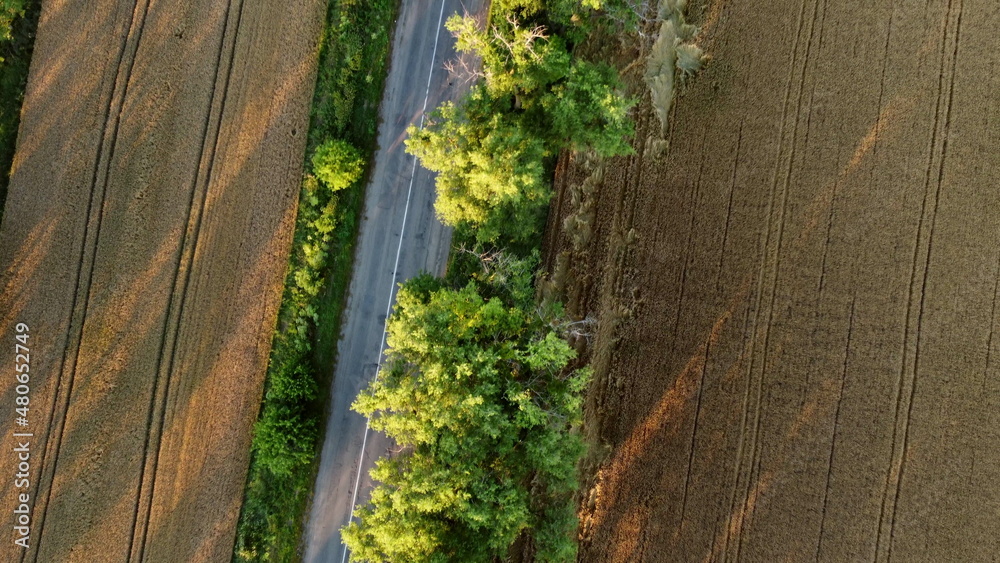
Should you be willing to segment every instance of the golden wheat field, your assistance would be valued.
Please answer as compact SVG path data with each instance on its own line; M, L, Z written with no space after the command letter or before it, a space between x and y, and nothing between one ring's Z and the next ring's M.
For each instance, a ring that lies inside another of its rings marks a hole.
M689 5L690 20L700 27L699 43L712 59L679 89L664 138L643 83L639 47L613 39L591 46L596 55L617 60L639 101L636 155L602 162L580 155L561 158L547 237L546 269L575 316L595 321L577 343L597 369L586 407L592 448L580 504L581 561L989 561L1000 551L1000 372L997 304L1000 276L1000 54L995 45L1000 9L992 0L875 1L865 5L829 0L713 0Z

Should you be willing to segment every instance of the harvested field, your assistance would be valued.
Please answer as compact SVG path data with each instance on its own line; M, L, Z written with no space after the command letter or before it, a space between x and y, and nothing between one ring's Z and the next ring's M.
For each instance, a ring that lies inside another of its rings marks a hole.
M48 2L41 14L0 240L0 361L5 376L0 385L0 414L5 431L0 442L0 506L11 523L17 494L30 493L30 549L15 547L12 526L4 527L0 558L5 561L229 561L248 462L251 425L256 417L293 226L324 5L314 2L140 2ZM30 406L26 426L15 426L15 338L18 322L30 326ZM30 432L30 488L16 488L15 432Z
M997 313L1000 255L1000 56L995 40L1000 10L992 0L878 0L861 9L853 2L821 0L715 0L693 10L704 30L700 42L714 58L674 104L668 150L655 155L660 125L647 101L639 106L637 155L601 164L564 156L547 239L547 266L564 285L571 313L598 318L589 350L597 372L588 400L588 432L596 447L581 504L581 561L992 561L1000 550L1000 321ZM626 76L641 94L641 67Z

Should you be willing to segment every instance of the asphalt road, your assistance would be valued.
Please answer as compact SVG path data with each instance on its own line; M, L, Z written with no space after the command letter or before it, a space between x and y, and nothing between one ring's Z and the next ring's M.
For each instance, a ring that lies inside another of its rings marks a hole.
M449 75L442 64L455 58L452 36L442 26L450 14L467 12L484 17L488 7L486 0L409 0L402 2L394 36L392 59L381 109L382 123L372 179L367 189L366 202L338 350L338 360L331 391L331 406L306 535L305 562L339 562L346 559L346 547L342 544L339 531L349 521L353 506L367 502L372 483L367 474L376 460L387 452L393 443L383 434L368 430L367 419L349 409L358 394L377 373L384 343L385 318L393 305L397 284L423 271L443 273L452 233L437 220L434 211L434 175L418 166L404 150L405 129L412 124L421 125L424 115L446 100L454 100L468 87L464 82Z

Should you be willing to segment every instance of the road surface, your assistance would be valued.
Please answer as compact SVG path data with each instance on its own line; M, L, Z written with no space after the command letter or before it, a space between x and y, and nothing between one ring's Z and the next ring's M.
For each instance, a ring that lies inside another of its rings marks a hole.
M346 559L346 550L341 541L339 531L349 520L353 505L366 503L372 483L367 474L377 459L385 454L392 443L383 434L368 431L366 418L350 410L351 403L377 372L384 342L384 326L398 283L424 271L442 274L448 252L451 232L438 221L434 212L434 175L415 164L415 159L404 151L405 130L412 124L421 125L423 116L446 100L455 100L468 86L461 80L453 79L442 65L455 57L454 40L442 25L451 14L467 12L485 18L487 4L486 0L437 0L424 2L403 1L396 26L392 59L381 109L382 121L372 180L368 187L355 262L338 350L338 360L331 391L331 406L306 535L305 562L338 562Z

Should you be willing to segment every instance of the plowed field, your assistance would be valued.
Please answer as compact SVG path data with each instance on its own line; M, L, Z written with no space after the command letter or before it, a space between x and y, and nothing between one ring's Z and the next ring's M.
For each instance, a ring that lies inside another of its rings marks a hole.
M292 232L324 5L318 2L99 1L64 0L44 3L25 100L9 195L0 236L0 426L0 506L4 513L0 561L229 561L249 455L250 429L256 415ZM25 425L16 424L15 337L18 322L30 326L30 406ZM30 494L30 547L25 550L13 544L16 494ZM17 488L15 446L30 441L30 487ZM32 433L30 438L13 438L13 432Z
M581 561L995 561L1000 550L1000 206L1000 6L992 0L877 0L864 5L838 0L718 0L691 8L712 61L675 102L667 149L658 155L648 140L661 128L646 100L638 109L637 155L600 164L565 156L547 241L550 272L568 264L566 293L573 313L599 319L589 348L598 373L587 404L588 427L597 452L581 506ZM572 240L561 228L570 214L590 215L588 232ZM626 73L641 95L641 66Z

